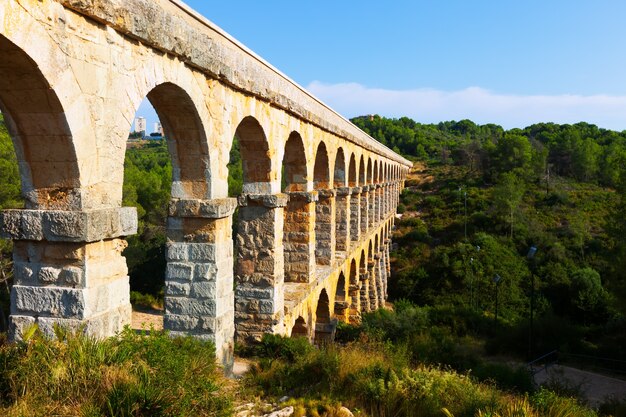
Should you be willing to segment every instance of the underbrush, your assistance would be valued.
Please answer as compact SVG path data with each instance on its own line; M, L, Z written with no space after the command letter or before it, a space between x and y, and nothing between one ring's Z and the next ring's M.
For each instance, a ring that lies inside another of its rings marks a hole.
M34 326L26 335L23 342L12 344L5 343L0 346L0 416L40 416L63 415L98 416L229 416L232 410L231 398L224 388L224 378L215 363L215 352L213 344L190 338L171 338L165 332L136 333L127 327L118 337L100 340L79 334L70 334L59 328L55 329L57 341L42 337Z
M494 384L476 381L469 372L461 373L445 367L430 365L414 365L411 360L410 349L405 345L398 346L387 342L371 340L363 333L360 339L343 345L333 344L317 348L276 336L265 335L255 353L272 354L260 358L259 364L245 377L244 383L249 395L304 398L313 403L318 411L327 409L330 416L340 403L365 416L378 417L443 416L445 409L448 414L456 417L489 416L596 416L595 412L584 407L573 399L560 397L549 391L541 390L535 393L522 395L500 390ZM299 414L314 415L310 410L301 408ZM294 349L296 343L300 348Z
M162 291L156 296L152 294L147 293L145 294L140 292L134 291L130 291L130 301L132 305L135 310L159 310L163 309L164 301L164 295Z

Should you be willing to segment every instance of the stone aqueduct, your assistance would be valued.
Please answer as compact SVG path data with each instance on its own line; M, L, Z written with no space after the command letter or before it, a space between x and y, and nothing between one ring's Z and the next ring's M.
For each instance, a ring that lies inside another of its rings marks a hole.
M207 20L176 0L0 0L0 107L14 141L26 205L24 210L5 210L0 217L2 236L14 240L15 283L11 297L11 333L18 339L25 327L35 323L45 332L52 332L53 323L83 327L94 336L111 336L130 321L128 268L122 255L126 237L137 231L137 210L121 206L126 141L134 113L146 95L156 109L166 132L174 171L168 222L165 327L175 334L190 334L215 341L218 355L227 365L232 357L233 338L257 338L267 332L321 339L329 337L335 320L356 321L361 313L384 303L389 266L389 240L399 193L410 163L365 134ZM228 199L227 167L233 136L239 137L244 171L243 196ZM232 221L238 204L238 229L233 246Z

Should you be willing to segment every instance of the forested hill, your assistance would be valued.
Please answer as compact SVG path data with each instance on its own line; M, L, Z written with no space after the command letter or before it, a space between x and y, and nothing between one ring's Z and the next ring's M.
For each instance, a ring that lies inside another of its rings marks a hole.
M519 169L531 169L535 175L559 175L586 182L596 182L604 186L616 187L626 159L626 131L618 132L605 129L583 122L572 125L561 125L553 123L539 123L520 129L504 130L501 126L493 124L478 125L469 120L441 122L437 124L421 124L406 117L391 119L378 116L361 116L352 119L353 123L390 148L404 155L422 160L435 160L447 163L467 165L472 170L483 171L490 180L494 170Z
M406 299L422 307L456 311L451 316L454 328L472 329L503 353L527 356L557 350L562 353L592 355L626 361L626 352L614 347L626 344L626 221L626 133L602 129L587 123L568 125L541 123L521 129L505 130L496 124L478 125L468 120L421 124L408 118L390 119L377 116L363 116L352 119L353 123L387 146L416 161L401 197L393 239L396 243L389 292L390 300ZM467 318L495 314L494 298L498 284L500 288L499 312L500 326L496 336L475 326L481 321ZM531 304L534 315L532 344L528 330ZM537 247L536 255L530 260L527 256L530 247Z

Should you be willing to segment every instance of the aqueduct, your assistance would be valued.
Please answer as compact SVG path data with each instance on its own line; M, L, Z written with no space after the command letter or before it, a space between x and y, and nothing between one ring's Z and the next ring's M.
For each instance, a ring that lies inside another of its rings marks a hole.
M227 365L232 359L233 340L256 338L267 332L324 340L330 337L336 320L358 321L361 312L377 308L384 302L389 268L390 235L399 194L410 163L364 133L207 20L177 0L0 0L0 107L15 144L26 208L1 212L2 237L13 239L15 281L11 296L11 334L18 339L25 328L35 323L49 334L54 323L82 327L95 336L110 336L130 321L128 269L122 255L126 237L137 232L137 210L121 206L126 141L135 110L146 96L153 104L166 131L173 168L172 198L169 208L164 326L174 334L190 334L215 341L218 357ZM244 172L243 195L228 199L228 155L235 135L239 138ZM232 214L238 205L238 231L232 243Z

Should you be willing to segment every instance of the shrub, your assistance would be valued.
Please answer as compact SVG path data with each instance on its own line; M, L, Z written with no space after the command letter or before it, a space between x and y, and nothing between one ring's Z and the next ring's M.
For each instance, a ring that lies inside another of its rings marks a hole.
M79 334L72 334L57 327L56 332L57 340L50 340L33 331L25 336L25 342L3 345L0 350L0 415L91 415L132 416L192 416L201 415L228 416L232 409L230 396L224 392L221 373L215 363L214 345L192 338L172 338L162 331L138 334L127 328L118 337L99 340Z

